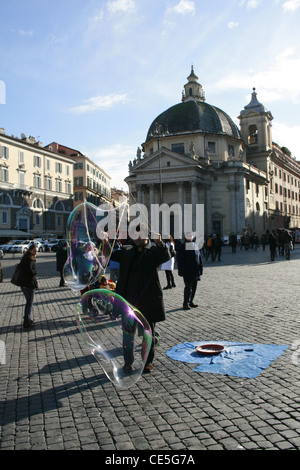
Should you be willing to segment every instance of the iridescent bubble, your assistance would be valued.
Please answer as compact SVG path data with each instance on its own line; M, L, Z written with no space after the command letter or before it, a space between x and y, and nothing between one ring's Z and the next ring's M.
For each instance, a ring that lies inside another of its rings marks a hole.
M101 275L104 273L108 263L111 250L107 238L99 239L97 235L97 226L101 218L97 214L97 207L90 203L85 202L77 206L72 212L69 217L67 225L67 236L69 247L69 256L64 268L64 272L65 280L69 287L76 291L82 290L88 286L96 283Z
M116 238L126 232L127 216L124 217L127 207L127 202L126 198L121 198L119 206L115 207L109 203L97 207L91 203L85 202L77 206L72 212L69 217L67 225L67 236L69 247L69 256L64 268L65 280L69 287L76 291L82 290L96 283L101 275L105 273ZM125 222L125 230L123 226Z
M121 388L128 388L136 383L142 374L150 350L152 339L151 329L147 321L141 313L123 298L114 292L104 289L89 290L81 296L81 301L77 306L77 323L85 343L89 348L91 353L96 359L111 382Z

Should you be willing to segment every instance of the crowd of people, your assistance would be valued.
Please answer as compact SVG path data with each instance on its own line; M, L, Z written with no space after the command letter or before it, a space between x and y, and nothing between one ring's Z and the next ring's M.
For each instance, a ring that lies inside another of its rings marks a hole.
M108 275L113 279L116 293L120 295L136 308L142 312L150 325L153 339L151 348L144 372L150 372L153 368L154 353L157 336L156 327L157 322L164 321L166 317L162 290L176 288L173 270L178 268L178 275L183 278L183 309L188 310L199 307L194 301L198 284L203 273L203 264L202 257L207 261L221 261L223 241L218 234L209 234L200 250L191 234L186 234L184 240L174 242L172 235L164 239L158 233L155 238L150 237L150 233L138 226L136 230L139 236L133 240L128 240L123 244L118 240L114 242L108 267ZM255 232L250 236L247 232L239 237L234 233L229 236L228 244L235 254L237 246L246 251L252 249L256 250L261 245L264 251L267 244L270 248L271 261L274 261L276 256L286 254L286 259L290 259L290 252L293 247L293 239L291 233L287 230L283 229L264 235L260 239ZM26 330L34 326L31 314L35 291L38 287L36 263L37 247L33 243L22 257L19 265L21 272L19 285L25 297L26 301L23 318L23 326ZM66 286L64 275L64 266L68 255L67 244L63 242L59 245L56 255L56 268L60 275L59 287ZM159 269L166 272L166 286L162 289L158 273ZM129 363L123 367L130 367Z

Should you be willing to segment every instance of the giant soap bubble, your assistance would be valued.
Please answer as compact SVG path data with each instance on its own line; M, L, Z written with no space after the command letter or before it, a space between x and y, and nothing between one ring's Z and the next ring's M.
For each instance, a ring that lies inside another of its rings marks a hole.
M69 247L69 256L64 268L65 281L72 290L78 291L82 290L88 286L93 285L105 271L110 255L110 246L106 238L100 239L97 235L97 228L101 218L97 214L98 208L90 203L85 202L77 206L72 212L69 217L67 225L67 235Z
M77 323L85 343L89 347L90 351L99 363L109 380L121 388L128 388L137 382L143 371L150 350L152 339L151 327L141 313L117 294L106 289L95 289L82 294L81 301L77 306Z
M121 388L127 388L136 383L144 369L151 345L152 339L152 333L149 324L140 312L119 295L106 289L99 289L95 288L100 277L105 273L115 241L117 235L123 234L120 226L126 207L124 200L117 209L109 205L97 207L90 203L85 202L77 206L69 216L67 227L67 234L69 249L69 256L64 268L65 280L69 287L81 295L81 300L77 305L76 320L85 343L102 368L109 380ZM118 218L118 227L115 226Z

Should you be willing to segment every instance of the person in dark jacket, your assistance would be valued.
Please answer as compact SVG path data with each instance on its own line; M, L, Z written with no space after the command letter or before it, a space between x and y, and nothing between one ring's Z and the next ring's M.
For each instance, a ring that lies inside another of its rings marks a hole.
M218 233L216 235L213 239L213 261L215 261L218 257L218 261L221 261L222 243L222 241Z
M56 269L60 274L60 282L59 287L65 287L66 285L64 277L64 266L67 260L68 256L67 242L63 241L58 242L58 247L56 253Z
M188 310L199 306L193 302L197 288L197 284L200 279L203 272L203 265L199 249L193 240L193 236L186 235L185 240L180 247L177 257L178 267L178 272L179 276L183 277L184 283L184 294L183 309Z
M31 314L34 297L34 290L38 288L37 278L36 261L36 257L38 250L36 245L32 244L25 253L22 258L20 262L20 275L19 282L20 280L21 289L25 297L26 301L24 313L23 327L27 329L33 327L34 323L31 319Z
M141 312L147 320L152 330L152 342L150 351L145 365L144 372L149 372L153 369L153 365L155 342L155 329L156 323L165 320L165 312L162 289L159 281L158 270L159 266L171 258L169 251L159 234L156 234L154 239L155 245L152 245L148 235L142 234L141 230L141 237L134 239L130 245L123 245L121 249L113 252L110 259L120 263L119 273L119 277L116 288L116 293L120 295ZM125 367L130 367L130 365L125 362ZM140 230L137 226L136 232Z
M269 236L269 243L270 251L271 261L274 261L275 260L276 252L278 245L278 243L275 230L273 230L271 234Z

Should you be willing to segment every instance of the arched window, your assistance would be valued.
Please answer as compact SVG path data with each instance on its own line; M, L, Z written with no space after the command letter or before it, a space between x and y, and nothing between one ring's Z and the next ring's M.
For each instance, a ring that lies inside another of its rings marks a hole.
M32 207L33 206L34 209L42 209L43 207L43 203L41 199L37 198L33 201Z
M0 204L3 205L12 205L12 200L10 195L3 193L1 193L0 196Z
M55 211L65 212L65 208L63 203L60 201L58 201L55 205Z
M258 131L256 125L250 125L249 127L248 144L256 144L258 140Z

